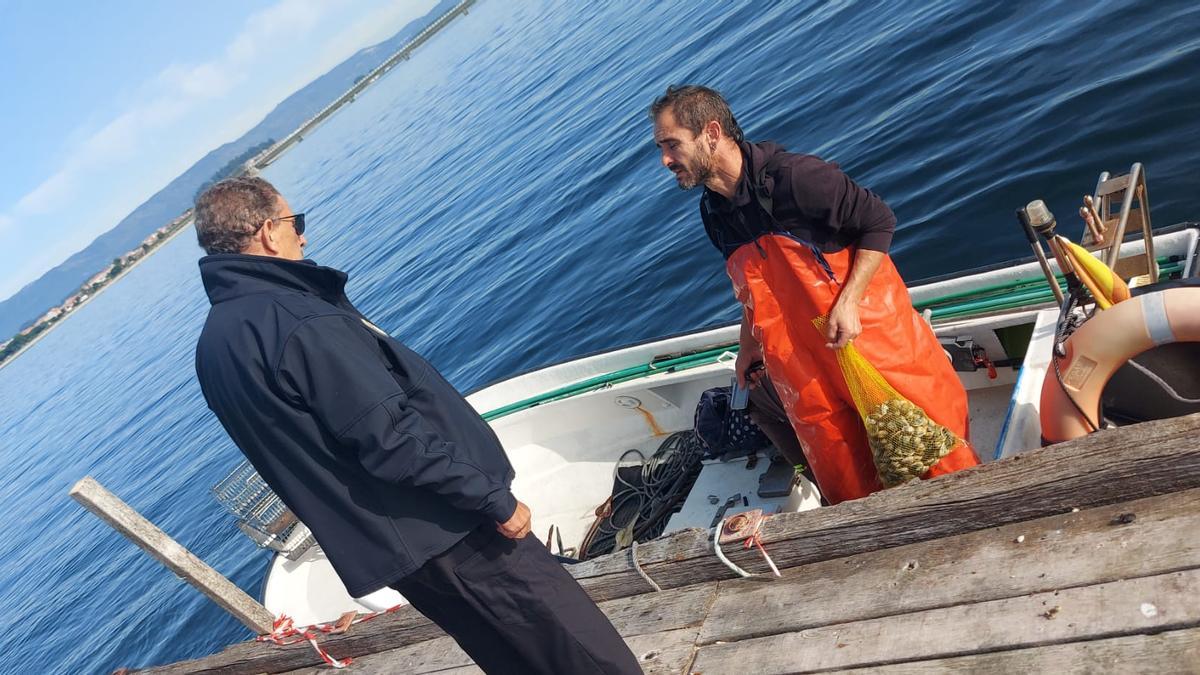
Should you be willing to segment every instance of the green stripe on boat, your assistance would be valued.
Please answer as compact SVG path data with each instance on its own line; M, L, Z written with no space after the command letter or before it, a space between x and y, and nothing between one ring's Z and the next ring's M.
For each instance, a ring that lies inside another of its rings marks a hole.
M596 376L509 404L483 414L483 418L489 421L542 404L596 391L621 383L660 373L681 371L714 363L725 353L737 353L739 345L735 342L690 353L660 357L650 363L631 367ZM945 295L914 305L918 312L930 308L934 319L965 318L976 314L1013 309L1053 301L1054 295L1044 277L1030 277ZM1159 256L1160 273L1163 277L1182 272L1183 263ZM1060 286L1066 288L1062 274L1056 275Z

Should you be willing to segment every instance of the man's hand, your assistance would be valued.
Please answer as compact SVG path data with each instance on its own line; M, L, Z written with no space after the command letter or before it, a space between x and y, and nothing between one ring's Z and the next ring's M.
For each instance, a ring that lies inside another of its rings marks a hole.
M832 349L839 349L847 345L862 332L859 313L859 303L865 295L868 285L887 255L883 252L860 248L855 254L848 280L842 285L827 321L825 335L827 340L826 347Z
M829 314L825 330L825 336L828 341L825 346L831 349L840 349L848 344L862 332L857 303L845 301L840 297Z
M497 530L504 536L511 539L520 539L528 535L531 529L531 515L530 511L526 505L518 500L516 509L511 517L506 522L497 524Z
M739 385L743 387L754 388L758 386L764 370L761 366L763 357L760 350L747 349L743 347L739 351L735 363L735 371ZM760 367L750 368L756 365Z

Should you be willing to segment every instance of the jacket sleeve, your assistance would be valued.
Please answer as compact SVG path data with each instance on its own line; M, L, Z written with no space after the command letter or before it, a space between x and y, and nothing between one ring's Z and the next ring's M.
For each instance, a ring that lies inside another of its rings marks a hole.
M791 186L797 204L806 215L822 222L827 227L853 240L859 248L887 252L894 234L896 219L891 209L879 196L857 184L835 164L808 155L791 172Z
M281 391L295 404L310 411L335 442L335 451L352 456L372 475L394 484L425 488L441 496L458 509L477 512L496 522L506 522L516 510L516 500L506 483L496 482L457 451L453 442L442 437L408 402L408 395L393 376L372 335L344 315L309 318L286 340L275 375Z

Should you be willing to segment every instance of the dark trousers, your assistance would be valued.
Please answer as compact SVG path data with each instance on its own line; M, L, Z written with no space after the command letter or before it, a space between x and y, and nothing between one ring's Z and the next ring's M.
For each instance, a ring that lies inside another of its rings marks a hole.
M751 418L764 433L784 458L794 466L803 466L802 474L819 489L815 475L809 466L802 446L798 439L777 392L768 375L764 372L759 381L759 386L752 388L750 392L748 411ZM825 503L824 496L821 503Z
M520 540L509 540L486 526L469 534L465 539L392 586L419 611L452 636L481 669L490 674L508 673L565 675L599 673L610 674L643 673L636 659L610 622L575 580L532 534Z

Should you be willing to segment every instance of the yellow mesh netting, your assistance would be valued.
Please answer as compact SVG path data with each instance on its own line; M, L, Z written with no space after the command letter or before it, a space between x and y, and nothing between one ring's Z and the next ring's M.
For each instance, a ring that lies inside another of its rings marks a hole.
M882 375L851 343L836 351L836 357L856 407L863 421L875 465L884 487L892 487L922 476L941 459L950 453L960 442L953 432L932 420L922 409L901 395L886 381ZM826 317L818 317L812 320L818 330L825 328Z

